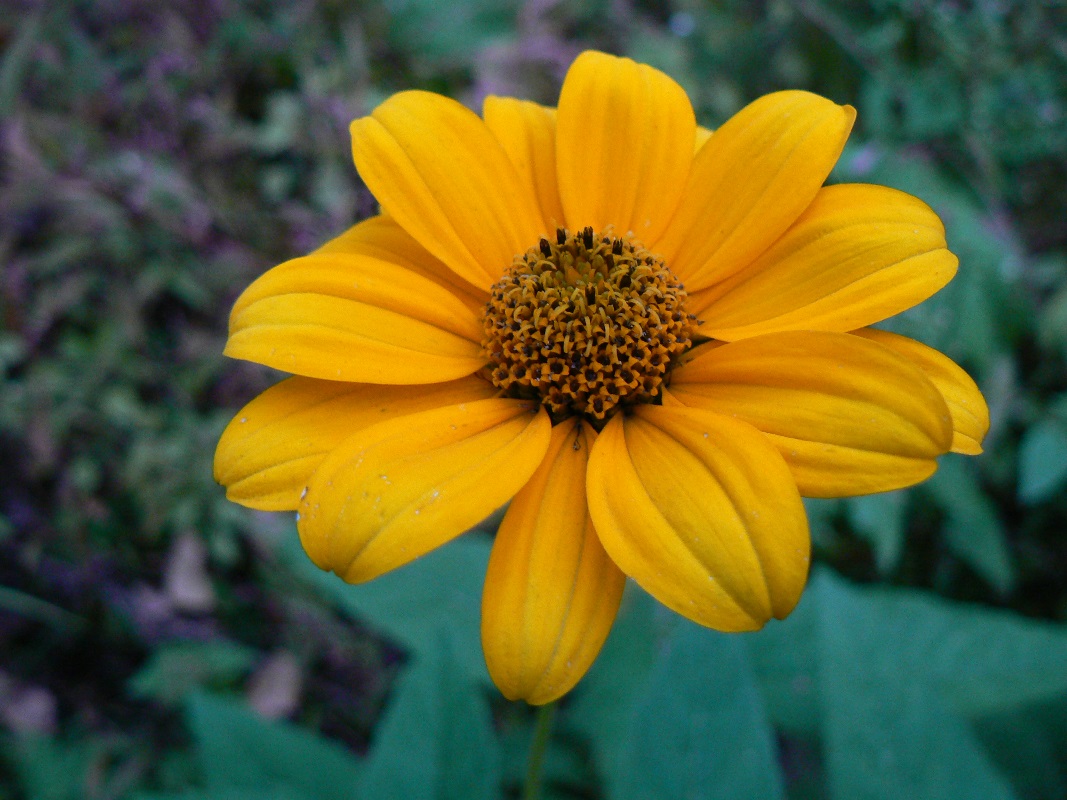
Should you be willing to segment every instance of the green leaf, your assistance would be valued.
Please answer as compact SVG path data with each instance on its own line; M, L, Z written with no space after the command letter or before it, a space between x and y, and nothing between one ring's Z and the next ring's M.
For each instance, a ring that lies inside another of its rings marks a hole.
M926 484L948 516L943 530L949 548L1001 593L1009 592L1015 584L1015 569L996 510L991 501L980 489L970 464L961 456L947 456L941 459L938 471Z
M1055 418L1049 417L1039 421L1027 429L1020 442L1018 492L1019 498L1026 504L1038 503L1052 496L1067 480L1067 425Z
M908 657L910 635L922 627L900 615L894 620L864 601L862 594L823 573L812 588L819 600L820 689L824 708L826 758L832 796L841 800L919 798L926 800L1010 800L1014 795L1008 783L990 762L969 726L948 706L930 682L926 664Z
M391 16L390 34L402 47L423 57L442 59L468 59L473 50L485 45L488 38L510 32L517 5L513 0L479 0L452 5L448 14L442 14L434 0L388 0L385 4Z
M931 594L901 590L868 591L863 598L854 590L856 606L867 615L866 624L881 631L887 658L895 659L900 668L912 670L937 690L956 711L971 717L1016 709L1023 705L1055 699L1067 693L1067 626L1036 622L1012 613L945 601Z
M287 723L266 720L239 702L202 693L191 694L187 707L188 722L192 731L205 781L212 795L217 791L233 789L251 789L289 792L298 797L316 800L348 800L361 771L357 760L341 746L312 732Z
M679 624L660 652L644 692L639 697L630 722L620 774L615 777L612 796L621 800L672 800L676 798L740 800L768 800L784 796L772 731L768 724L743 646L737 636L717 633L687 622Z
M132 800L304 800L305 796L287 788L277 788L258 787L250 789L214 789L209 792L189 791L177 793L137 793L132 796Z
M1062 353L1067 353L1067 283L1065 283L1042 305L1038 319L1036 329L1040 343L1046 348L1057 350ZM1061 272L1067 269L1066 258L1061 257L1056 267Z
M440 647L442 632L448 640L461 675L488 683L489 679L481 649L480 630L480 609L482 588L491 544L485 537L471 533L408 564L365 584L350 586L334 575L321 571L311 563L294 537L287 540L282 552L295 571L304 577L342 610L363 621L419 657Z
M743 636L743 640L748 650L752 667L765 700L769 716L776 727L797 736L812 736L817 734L821 723L818 689L818 657L815 642L818 623L818 601L810 591L805 594L792 614L783 621L771 620L761 631Z
M631 583L627 587L619 614L599 656L573 693L574 700L567 713L571 726L589 739L602 775L617 775L624 759L623 751L631 710L644 686L655 662L657 649L656 601Z
M470 680L452 657L447 639L442 637L438 650L426 649L400 678L389 706L379 724L358 796L364 800L491 800L500 795L500 747L493 733L490 710L480 685Z
M971 719L1012 712L1026 705L1051 701L1067 694L1067 627L1024 619L1015 614L948 602L924 592L893 589L848 589L848 603L862 610L871 635L882 643L868 650L872 658L898 664L898 668L921 677L953 710ZM771 622L760 632L743 636L773 724L792 735L810 737L818 733L824 721L818 688L822 654L816 644L824 610L822 583L832 579L818 573L796 610L783 622Z
M98 762L106 748L99 739L87 738L77 741L67 742L44 736L32 735L17 737L10 748L4 743L5 760L10 758L27 797L33 800L73 800L84 796L88 786L93 763Z
M179 702L192 690L206 686L224 686L234 682L249 670L256 657L256 650L223 639L203 642L191 641L167 643L158 648L145 665L130 681L129 690L133 696L151 698L163 703L171 704Z
M1011 779L1019 794L1027 798L1067 798L1067 695L1058 702L1028 706L1012 712L981 718L976 725L976 732L999 766Z
M885 575L892 572L897 566L903 553L905 540L904 531L904 509L907 496L904 492L886 492L877 494L847 499L844 504L849 521L853 528L870 543L874 551L876 565L880 574Z

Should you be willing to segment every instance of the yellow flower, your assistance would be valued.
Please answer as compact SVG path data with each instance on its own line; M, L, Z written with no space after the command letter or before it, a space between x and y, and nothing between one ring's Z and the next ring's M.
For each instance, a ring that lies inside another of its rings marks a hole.
M488 97L481 118L450 99L425 92L400 92L351 126L355 164L383 211L312 253L269 270L243 293L232 312L227 353L295 374L244 407L222 435L215 473L232 500L260 510L298 510L300 539L313 562L352 583L370 580L456 537L511 499L492 550L484 592L482 634L488 669L505 696L543 704L567 692L587 670L609 632L628 575L665 605L701 624L723 631L750 631L793 610L808 575L809 537L801 496L828 497L894 490L928 478L944 452L978 453L988 425L986 405L972 380L952 361L918 342L867 327L920 302L948 283L957 268L938 218L921 200L869 184L822 187L851 129L855 110L802 91L782 91L754 101L713 133L698 128L685 92L665 74L628 60L587 51L569 69L556 110L510 98Z

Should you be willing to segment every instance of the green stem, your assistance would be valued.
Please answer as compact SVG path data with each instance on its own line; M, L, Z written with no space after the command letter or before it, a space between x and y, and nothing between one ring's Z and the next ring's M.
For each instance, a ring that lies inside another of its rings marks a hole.
M542 771L544 759L550 737L552 723L557 703L553 702L539 707L536 721L536 725L529 753L527 771L523 795L524 800L540 800L541 796L542 776Z

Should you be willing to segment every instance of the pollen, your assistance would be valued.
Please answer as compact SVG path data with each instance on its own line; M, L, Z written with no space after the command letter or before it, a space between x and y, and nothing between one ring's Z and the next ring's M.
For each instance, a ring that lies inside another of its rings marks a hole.
M672 363L691 346L697 320L685 310L685 289L662 261L633 239L586 228L572 235L560 227L553 242L545 238L516 258L501 280L492 287L484 318L483 347L489 360L489 378L509 396L538 399L556 420L581 414L598 427L624 405L658 402Z

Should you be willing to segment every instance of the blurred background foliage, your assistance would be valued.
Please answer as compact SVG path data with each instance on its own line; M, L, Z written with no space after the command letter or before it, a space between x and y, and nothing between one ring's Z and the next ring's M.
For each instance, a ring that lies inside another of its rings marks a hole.
M818 560L811 586L795 616L756 635L726 638L679 621L633 590L602 658L560 710L547 766L551 798L1067 798L1067 41L1067 6L1060 0L768 0L640 0L302 1L7 0L0 16L0 798L489 798L518 796L532 721L528 708L503 702L489 687L478 644L478 601L493 523L371 586L349 588L306 562L289 516L252 513L228 503L210 476L213 445L232 412L279 377L264 368L221 358L228 309L240 290L269 266L312 249L376 208L351 165L346 125L395 90L415 87L448 93L475 107L490 92L554 102L567 64L589 46L631 56L669 71L691 94L701 122L713 127L763 91L804 87L858 108L857 128L833 179L891 184L920 196L940 213L962 265L954 283L892 326L948 352L974 375L991 404L992 428L981 458L946 457L936 477L911 491L809 505Z

